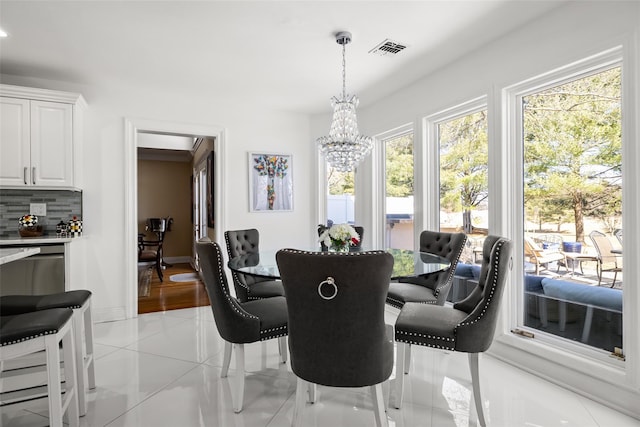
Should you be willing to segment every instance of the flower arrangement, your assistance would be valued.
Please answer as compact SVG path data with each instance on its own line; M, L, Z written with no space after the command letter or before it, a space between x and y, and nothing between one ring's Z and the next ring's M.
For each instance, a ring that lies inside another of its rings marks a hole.
M349 245L357 245L360 241L360 237L354 228L348 224L335 224L330 227L324 227L319 237L319 241L329 248L338 251L348 251Z

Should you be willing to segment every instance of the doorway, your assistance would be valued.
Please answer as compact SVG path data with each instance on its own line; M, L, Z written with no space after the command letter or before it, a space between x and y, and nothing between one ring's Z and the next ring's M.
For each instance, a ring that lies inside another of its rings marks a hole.
M215 184L214 192L220 203L214 204L214 213L217 229L224 229L224 216L221 209L224 192L221 184L224 173L224 128L216 127L140 119L125 119L125 192L125 209L126 213L125 224L125 231L127 238L125 249L126 286L127 290L126 313L127 318L136 317L138 313L138 282L137 257L138 205L138 159L139 135L144 134L175 135L195 138L209 138L213 141L213 149L216 153L214 169L215 176L213 180ZM218 233L212 230L212 240L219 241ZM170 149L167 146L154 148ZM191 146L182 149L192 149Z
M207 206L199 204L199 197L194 198L191 193L207 183L200 180L198 175L207 171L200 167L213 147L212 141L193 137L139 132L137 153L138 179L138 235L145 244L141 249L145 261L138 263L138 314L200 306L209 304L205 288L197 272L193 250L194 233L198 234L200 213L205 214ZM153 261L161 256L161 269ZM168 145L171 149L150 148ZM184 146L189 149L178 149Z

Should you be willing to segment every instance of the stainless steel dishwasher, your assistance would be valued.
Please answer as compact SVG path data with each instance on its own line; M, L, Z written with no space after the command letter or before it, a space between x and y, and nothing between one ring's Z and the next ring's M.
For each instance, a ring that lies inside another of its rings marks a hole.
M65 291L65 277L64 244L39 245L40 253L26 258L0 265L0 295L38 295L61 292Z

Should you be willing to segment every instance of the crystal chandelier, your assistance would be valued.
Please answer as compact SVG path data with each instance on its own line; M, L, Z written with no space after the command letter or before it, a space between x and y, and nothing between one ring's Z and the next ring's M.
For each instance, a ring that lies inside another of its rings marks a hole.
M341 96L331 98L331 104L334 109L332 122L329 135L317 139L319 151L323 154L330 165L337 170L343 172L350 172L368 155L373 146L373 139L359 134L356 114L356 110L359 100L355 95L346 95L346 64L345 55L346 45L351 42L351 32L338 32L336 36L336 42L342 46L342 75L343 83Z

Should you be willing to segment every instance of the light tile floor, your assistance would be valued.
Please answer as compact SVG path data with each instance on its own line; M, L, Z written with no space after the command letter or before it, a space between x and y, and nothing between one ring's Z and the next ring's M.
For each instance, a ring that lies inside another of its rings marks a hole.
M248 345L246 350L247 372L243 412L233 413L231 401L231 381L235 375L233 357L228 379L220 378L223 344L216 330L210 307L202 307L141 315L137 319L95 324L97 389L91 392L88 414L81 419L81 426L198 426L277 427L290 425L295 395L295 379L288 364L280 364L276 340ZM640 422L484 354L480 363L485 411L490 426L544 426L615 427L640 426ZM438 427L474 427L478 424L472 396L470 377L466 355L414 347L411 371L405 383L405 400L401 411L390 407L387 415L391 427L433 426ZM318 402L304 409L304 426L372 426L375 422L368 390L319 387ZM39 401L20 409L2 408L0 426L38 427L48 425L46 402ZM394 315L389 311L387 322L394 323Z

